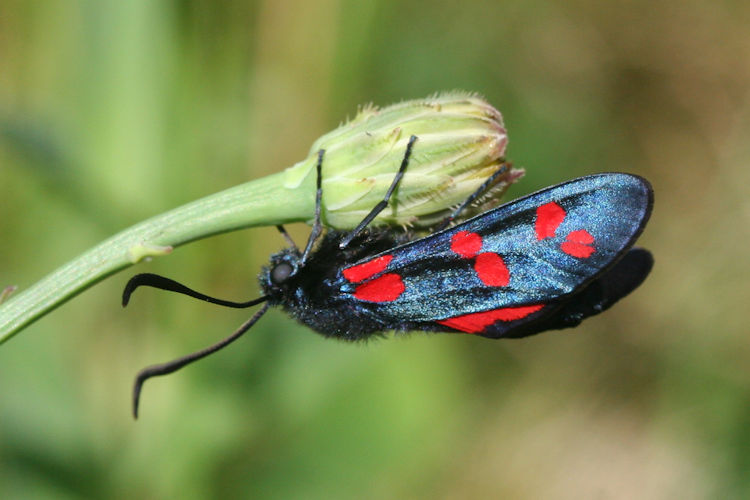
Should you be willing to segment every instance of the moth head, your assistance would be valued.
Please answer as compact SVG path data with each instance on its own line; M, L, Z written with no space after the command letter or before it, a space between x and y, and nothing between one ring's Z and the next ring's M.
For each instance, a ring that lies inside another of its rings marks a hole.
M268 266L264 267L260 275L260 284L264 294L274 297L281 294L292 286L300 267L300 256L296 249L287 248L273 255Z

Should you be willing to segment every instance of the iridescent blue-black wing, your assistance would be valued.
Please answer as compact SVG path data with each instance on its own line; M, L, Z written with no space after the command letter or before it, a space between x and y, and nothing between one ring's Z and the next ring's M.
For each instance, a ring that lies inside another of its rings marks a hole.
M646 250L629 250L649 219L653 201L652 189L646 180L630 174L608 173L580 178L542 190L482 214L457 226L395 248L341 270L338 278L343 300L360 313L393 328L468 332L491 337L518 337L549 329L573 326L584 318L605 309L638 286L651 270L651 255Z

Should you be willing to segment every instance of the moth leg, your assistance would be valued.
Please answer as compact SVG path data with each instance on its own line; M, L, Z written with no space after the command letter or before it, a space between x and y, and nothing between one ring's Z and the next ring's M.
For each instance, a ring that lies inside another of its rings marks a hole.
M312 249L313 246L322 231L321 216L322 184L322 163L325 152L322 148L318 153L318 159L316 165L316 190L315 211L314 222L304 251L300 259L299 267L303 266Z
M400 182L407 168L411 154L413 146L418 136L412 135L409 140L402 162L398 171L384 197L359 224L356 228L349 233L339 244L339 248L343 249L382 211L387 207L390 198Z
M492 186L499 177L505 174L510 166L510 163L504 163L501 168L494 173L483 183L475 191L435 228L435 231L439 231L444 229L450 225L459 215L465 209Z
M281 234L289 246L291 248L295 250L295 252L299 253L299 250L296 244L284 227L284 226L280 224L276 226L277 229Z

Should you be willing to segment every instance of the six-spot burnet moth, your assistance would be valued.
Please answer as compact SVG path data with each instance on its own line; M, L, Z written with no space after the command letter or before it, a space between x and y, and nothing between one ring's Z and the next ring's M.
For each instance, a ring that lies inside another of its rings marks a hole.
M315 221L304 250L299 250L281 225L277 227L291 246L271 256L270 264L259 275L263 296L241 304L206 296L169 279L152 274L138 274L128 282L122 296L126 306L133 291L143 285L176 292L225 306L243 308L264 303L260 310L229 337L208 348L167 363L146 368L136 378L133 396L133 410L136 417L142 384L150 377L171 373L228 345L249 329L273 305L279 305L297 320L323 335L345 340L364 340L388 330L407 331L461 332L492 338L518 338L549 330L576 326L585 318L602 312L639 286L650 272L653 261L649 251L631 247L647 222L653 205L653 194L650 184L640 176L618 173L606 173L579 178L542 190L486 212L453 227L447 226L496 179L490 178L427 237L411 240L408 233L368 225L385 208L406 170L416 137L410 138L401 166L383 200L350 232L331 230L321 237L321 168L325 151L318 152Z

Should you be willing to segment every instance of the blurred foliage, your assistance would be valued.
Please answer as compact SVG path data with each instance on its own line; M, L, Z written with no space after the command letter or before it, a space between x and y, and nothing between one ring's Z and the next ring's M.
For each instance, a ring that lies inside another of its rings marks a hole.
M178 374L148 383L138 424L129 415L131 378L140 367L203 347L233 330L246 316L169 294L143 292L125 312L118 305L120 290L132 271L112 277L34 325L0 349L0 498L99 498L750 498L750 346L745 309L750 298L750 197L750 3L739 1L438 1L426 2L57 0L38 2L3 0L0 11L0 284L27 285L125 226L199 197L284 168L304 157L312 141L369 100L382 105L453 88L480 92L504 113L510 136L509 157L529 172L510 196L597 171L629 171L649 177L656 189L655 213L640 242L652 250L657 262L652 276L631 298L573 331L499 343L463 335L414 335L356 346L326 341L276 311L233 348ZM284 244L272 229L256 229L197 242L137 270L160 272L218 296L239 299L257 294L255 275L270 253ZM306 226L291 228L298 241L306 238Z

